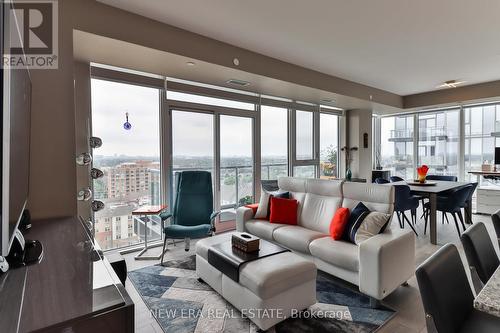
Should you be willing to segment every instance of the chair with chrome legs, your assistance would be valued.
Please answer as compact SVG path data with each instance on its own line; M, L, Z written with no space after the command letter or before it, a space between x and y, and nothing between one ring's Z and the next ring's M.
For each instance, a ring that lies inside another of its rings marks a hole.
M499 260L488 232L484 223L480 222L468 228L461 236L461 240L471 272L471 276L477 293L482 289L482 287L491 277L500 264ZM480 281L476 281L478 277Z
M220 213L213 210L213 198L211 173L206 171L184 171L179 173L176 182L176 195L173 212L165 212L159 215L163 221L170 219L171 223L164 226L164 241L161 262L162 264L168 238L175 239L184 239L185 243L185 251L189 251L190 243L190 238L201 238L211 236L215 230L215 219Z
M416 276L425 313L427 332L431 333L474 332L488 333L493 332L500 332L500 318L475 309L473 305L474 297L461 259L457 247L452 244L447 244L442 247L416 269Z

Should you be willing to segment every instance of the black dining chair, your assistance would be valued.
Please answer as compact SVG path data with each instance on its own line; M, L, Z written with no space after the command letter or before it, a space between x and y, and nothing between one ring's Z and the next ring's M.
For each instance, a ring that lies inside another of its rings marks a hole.
M404 179L398 176L391 176L390 178L390 182L395 182L404 181Z
M390 182L397 182L404 181L404 179L398 176L391 176L390 178ZM418 207L413 210L412 211L412 223L415 224L416 224L417 221L416 210L419 207L417 206ZM413 195L413 198L416 198L417 200L422 202L422 205L424 205L424 197L419 195ZM421 218L424 217L424 214L422 214Z
M416 221L416 210L419 205L419 201L418 197L412 195L410 189L408 185L394 185L395 191L395 205L394 209L395 211L401 228L404 228L404 222L406 221L416 235L419 236L412 224L407 217L405 213L406 211L410 210L412 215L412 220L415 219Z
M495 231L499 246L500 248L500 210L499 210L494 213L493 213L491 217L492 221Z
M379 177L375 179L375 183L378 184L386 184L391 182L383 178Z
M453 216L454 220L459 236L461 234L457 219L457 215L462 225L462 227L465 232L465 226L461 210L466 204L472 183L464 186L450 190L449 194L445 196L437 196L437 210L445 214L449 213ZM425 218L424 235L426 231L430 213L430 203L428 202L424 204Z
M482 283L485 284L491 277L500 264L499 260L488 232L484 223L480 222L470 227L462 234L461 239L473 279L473 283L477 276ZM480 284L474 283L475 285L476 292L479 292L482 287Z
M457 182L458 180L459 179L455 176L443 175L427 175L426 178L426 180L430 180L445 181ZM444 212L442 215L442 224L443 222L443 225L446 218L446 222L449 223L448 218ZM441 193L442 196L446 195L448 191L444 191L446 192ZM425 210L424 208L424 212L421 218L424 217L425 219ZM423 206L425 203L423 200L422 202Z
M475 182L470 184L472 184L472 186L470 186L469 191L468 197L466 201L466 204L463 208L466 215L466 217L468 217L472 215L472 210L471 212L472 207L469 207L468 203L471 203L474 193L479 183ZM466 221L471 224L473 223L472 218L470 221Z
M459 179L455 176L443 175L427 175L426 178L426 180L433 180L444 181L448 181L457 182L458 180Z
M474 297L459 253L455 245L447 243L416 269L416 276L425 313L427 332L451 333L456 332L480 332L485 333L500 332L500 318L477 310L473 306Z

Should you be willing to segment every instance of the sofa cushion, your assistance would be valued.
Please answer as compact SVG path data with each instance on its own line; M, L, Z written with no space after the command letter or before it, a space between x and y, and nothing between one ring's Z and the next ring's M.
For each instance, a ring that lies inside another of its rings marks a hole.
M309 254L309 244L314 240L318 238L324 237L328 237L328 234L322 233L312 230L307 229L303 227L297 226L285 226L274 230L273 235L274 240L280 244L290 249L298 251Z
M288 199L273 197L271 197L271 211L269 219L270 223L286 224L291 225L297 225L297 221L298 201L294 199Z
M342 198L322 195L311 193L306 193L305 197L299 217L299 225L303 227L323 233L329 233L330 222L335 211L341 206Z
M356 245L342 240L338 241L333 239L330 236L325 238L320 238L312 241L309 246L310 252L312 255L330 264L343 268L347 270L356 272L359 271L359 247Z
M342 207L338 208L334 215L334 216L331 221L330 228L330 235L333 239L338 240L342 238L344 230L348 222L350 211L346 208Z
M258 237L271 241L273 241L273 233L276 229L287 225L281 224L272 223L265 221L253 219L246 222L245 227L248 232Z
M344 197L342 206L352 210L359 202L363 202L366 207L372 211L377 211L393 215L392 214L394 209L394 190L393 186L386 185L370 184L350 182L345 182L343 185L343 195Z
M311 280L316 279L317 270L314 263L291 252L285 252L243 264L240 269L239 283L247 288L261 299L268 299L280 293Z

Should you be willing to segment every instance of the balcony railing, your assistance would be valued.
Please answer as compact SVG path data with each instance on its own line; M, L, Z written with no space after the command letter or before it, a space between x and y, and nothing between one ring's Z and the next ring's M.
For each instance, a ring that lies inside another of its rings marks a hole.
M500 137L500 121L496 121L495 126L495 132L494 132L490 134L495 137Z
M400 129L396 130L391 130L391 135L389 141L403 141L412 140L413 138L413 129Z
M446 127L428 127L424 128L419 128L419 140L422 141L445 139L447 138L447 131ZM406 129L391 130L390 135L389 142L400 142L413 141L414 133L414 129Z
M222 209L233 209L254 202L253 183L253 167L248 165L240 165L236 166L220 167L221 181L220 196ZM261 165L261 171L262 179L274 179L278 176L287 176L287 163L277 163L275 164L269 164ZM206 168L187 167L183 168L173 168L174 178L174 184L178 173L182 171L197 170L208 171L213 173L213 168ZM175 198L175 188L173 188L173 198Z
M419 131L419 140L422 141L429 140L444 139L448 136L446 127L429 127L427 128L420 128Z

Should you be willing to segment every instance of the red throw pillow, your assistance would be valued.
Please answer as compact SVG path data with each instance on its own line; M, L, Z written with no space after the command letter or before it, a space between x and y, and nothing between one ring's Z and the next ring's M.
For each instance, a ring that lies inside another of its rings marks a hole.
M338 240L342 239L342 236L345 228L349 219L349 215L350 213L348 208L345 208L341 207L335 212L334 216L331 221L330 228L330 234L333 239Z
M271 198L270 213L270 223L276 223L293 225L297 225L297 215L298 201L294 199L289 199L273 197Z
M252 209L254 216L256 212L259 204L257 203L253 203L255 204L249 204L245 205L245 207L250 208Z

